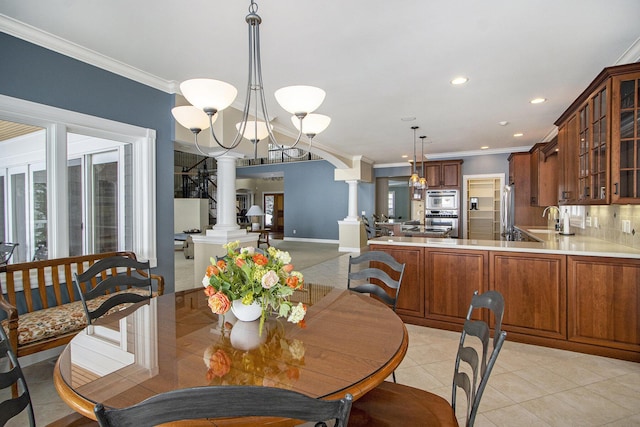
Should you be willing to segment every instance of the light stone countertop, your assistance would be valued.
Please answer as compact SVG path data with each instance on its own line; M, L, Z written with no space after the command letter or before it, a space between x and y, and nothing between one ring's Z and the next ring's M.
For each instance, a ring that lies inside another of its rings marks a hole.
M529 242L486 240L438 238L387 236L367 240L371 244L439 248L521 252L551 254L627 258L640 259L640 250L591 237L575 235L563 236L553 232L548 232L543 227L537 226L533 227L519 226L517 228L525 233L544 241L540 242ZM544 232L533 232L528 230L545 230Z

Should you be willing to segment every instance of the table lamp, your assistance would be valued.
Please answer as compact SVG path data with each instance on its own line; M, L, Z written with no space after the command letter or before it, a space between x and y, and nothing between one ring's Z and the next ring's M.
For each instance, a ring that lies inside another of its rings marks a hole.
M252 205L249 209L246 214L246 216L251 218L251 229L255 231L260 229L260 219L257 217L264 216L264 213L261 207L257 205Z

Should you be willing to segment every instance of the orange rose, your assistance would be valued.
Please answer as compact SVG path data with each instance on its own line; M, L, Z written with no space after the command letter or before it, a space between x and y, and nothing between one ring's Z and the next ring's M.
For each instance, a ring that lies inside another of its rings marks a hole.
M208 304L212 312L216 314L225 314L230 309L231 303L228 297L224 293L220 292L216 292L215 294L211 295L208 299Z
M217 266L220 270L224 270L226 267L226 263L225 261L221 259L222 260L218 260L216 264Z
M213 296L216 292L215 288L212 286L207 286L204 290L205 295L206 295L209 297Z
M289 276L286 280L286 285L291 288L293 289L297 289L299 286L299 281L298 277L294 276Z
M287 264L283 266L282 269L283 270L287 273L291 273L292 270L293 272L294 266L291 264Z
M245 263L244 259L240 258L239 258L235 260L235 264L240 268L242 268L243 265L245 265Z
M213 265L209 265L207 268L206 272L206 276L210 277L214 275L219 275L219 271L217 267Z
M210 358L209 363L209 369L207 374L207 378L209 381L216 377L222 377L230 371L231 367L231 359L222 349L218 349Z
M253 256L253 260L256 265L262 266L266 266L268 263L268 259L263 254L257 253L254 255Z

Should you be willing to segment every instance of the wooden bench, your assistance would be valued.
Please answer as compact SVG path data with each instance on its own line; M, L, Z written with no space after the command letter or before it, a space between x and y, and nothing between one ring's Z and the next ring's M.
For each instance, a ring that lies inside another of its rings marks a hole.
M4 265L0 267L0 319L14 351L18 357L24 356L66 344L81 330L86 326L86 317L82 303L73 282L73 273L81 273L98 260L115 255L123 255L136 258L134 252L109 252L103 253ZM151 275L155 295L162 295L164 290L164 279L161 275Z

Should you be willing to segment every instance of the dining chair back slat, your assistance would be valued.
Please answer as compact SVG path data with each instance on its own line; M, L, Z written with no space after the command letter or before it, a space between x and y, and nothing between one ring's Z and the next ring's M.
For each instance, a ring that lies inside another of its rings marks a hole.
M88 324L107 313L116 306L127 303L136 303L150 299L152 295L152 287L149 261L141 261L125 256L118 255L98 260L85 271L74 274L74 282L81 297ZM95 308L88 302L104 295L112 295ZM138 288L147 291L142 293L126 292L130 288Z
M206 418L241 417L281 417L307 421L320 422L335 420L335 427L343 427L347 425L353 397L349 394L338 400L320 400L289 390L277 388L257 386L209 386L188 388L159 394L133 406L119 409L109 409L100 403L95 406L94 411L100 427L142 427L183 420L190 420Z

